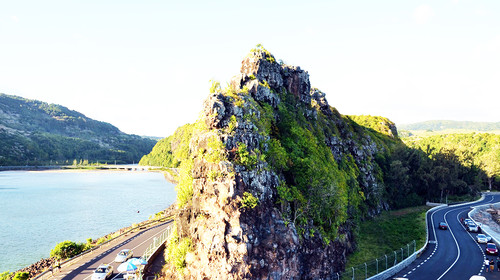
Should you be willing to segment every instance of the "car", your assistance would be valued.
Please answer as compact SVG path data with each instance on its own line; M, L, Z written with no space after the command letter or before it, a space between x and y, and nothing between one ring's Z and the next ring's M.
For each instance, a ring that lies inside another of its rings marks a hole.
M464 225L467 225L468 223L472 222L472 220L467 218L467 219L464 220Z
M126 261L133 256L133 251L129 249L124 249L120 251L115 258L114 262L121 263Z
M478 232L479 228L478 227L475 223L472 222L468 224L468 230L471 232Z
M487 253L485 254L498 255L498 250L495 244L493 243L487 243L485 252Z
M108 278L112 275L113 271L113 267L110 265L106 264L102 264L98 266L92 275L91 279L94 280L103 280Z
M440 222L439 225L439 229L441 229L445 230L449 227L448 226L445 222Z
M469 280L487 280L484 276L474 275L470 277Z
M482 234L478 234L477 237L477 242L480 243L484 243L484 244L488 243L489 240L488 239L486 235ZM490 238L491 240L491 237Z

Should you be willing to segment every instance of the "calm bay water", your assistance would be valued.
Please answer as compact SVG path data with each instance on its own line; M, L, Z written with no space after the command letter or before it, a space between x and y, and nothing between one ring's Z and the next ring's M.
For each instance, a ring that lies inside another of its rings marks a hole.
M173 184L167 182L162 174L147 172L92 172L46 172L9 171L0 173L0 273L7 270L14 271L49 256L56 244L65 240L85 243L87 238L97 238L122 228L147 219L152 215L164 209L174 202L176 196Z

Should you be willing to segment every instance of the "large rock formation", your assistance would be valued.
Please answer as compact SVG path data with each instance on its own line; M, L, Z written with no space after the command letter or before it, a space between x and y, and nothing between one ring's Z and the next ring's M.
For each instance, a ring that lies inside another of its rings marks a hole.
M344 269L347 254L353 251L352 218L377 212L386 207L381 198L382 185L377 176L379 171L373 156L384 151L382 146L364 129L329 106L324 93L311 87L308 73L298 67L279 64L269 52L260 47L253 50L243 61L240 74L233 78L229 88L223 90L216 86L205 102L201 118L195 126L189 146L189 156L185 159L178 190L182 195L176 220L177 233L170 242L169 265L164 272L164 278L215 279L335 279L335 273ZM191 244L185 255L174 248L186 240Z

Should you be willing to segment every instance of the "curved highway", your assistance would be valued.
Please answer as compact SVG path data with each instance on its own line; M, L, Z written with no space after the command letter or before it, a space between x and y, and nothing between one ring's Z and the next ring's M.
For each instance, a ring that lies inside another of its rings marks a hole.
M117 254L123 249L133 249L133 257L141 257L145 251L155 238L165 231L167 227L171 225L172 220L166 222L141 231L133 234L117 243L112 245L103 252L96 256L96 253L89 253L89 255L70 267L63 267L62 272L54 273L54 277L50 279L62 279L67 280L71 279L90 280L95 269L102 263L113 265L113 275L108 279L117 279L122 278L122 274L117 272L117 267L121 264L114 262L114 260Z
M461 222L461 218L468 218L467 214L473 206L500 202L500 194L487 194L482 201L466 205L448 206L437 209L428 213L429 244L426 250L409 266L393 277L402 277L414 280L422 279L429 280L429 279L444 280L468 279L473 275L482 275L490 279L500 279L500 272L485 272L484 262L485 258L495 258L498 256L493 256L485 255L485 244L477 244L476 239L477 233L469 233ZM448 224L448 230L442 230L438 229L439 222L443 221Z

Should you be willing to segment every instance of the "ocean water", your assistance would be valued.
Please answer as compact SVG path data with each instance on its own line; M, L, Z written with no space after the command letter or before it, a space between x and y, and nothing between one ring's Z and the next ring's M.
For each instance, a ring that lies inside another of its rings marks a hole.
M162 174L150 172L89 171L77 172L64 172L44 171L40 172L18 171L0 171L0 273L8 270L12 272L26 266L50 255L50 251L57 243L67 240L85 243L87 238L97 238L122 228L147 219L152 215L164 209L174 202L176 195L173 184L167 182Z

